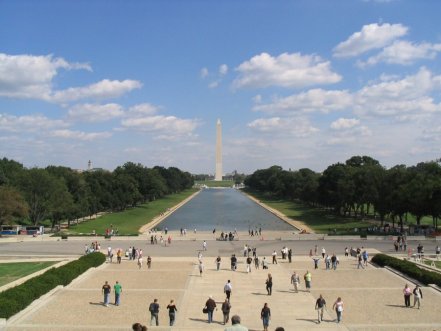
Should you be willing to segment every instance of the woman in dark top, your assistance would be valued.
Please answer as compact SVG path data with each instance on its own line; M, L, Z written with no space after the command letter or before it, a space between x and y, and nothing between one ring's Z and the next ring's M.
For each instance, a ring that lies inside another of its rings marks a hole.
M273 286L272 277L270 273L269 272L268 277L266 281L266 288L268 295L271 295L272 293L272 284Z
M169 309L169 314L170 326L173 326L174 324L175 319L175 315L177 311L176 305L174 304L174 300L171 300L169 305L167 307L168 311Z
M264 331L268 331L269 322L271 317L271 313L267 303L265 303L264 306L261 311L261 318L263 323Z

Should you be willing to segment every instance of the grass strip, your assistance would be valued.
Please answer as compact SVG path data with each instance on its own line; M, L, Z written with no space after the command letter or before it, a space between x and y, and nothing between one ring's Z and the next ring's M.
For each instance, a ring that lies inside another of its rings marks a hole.
M31 274L46 268L59 262L57 261L41 261L37 262L24 262L2 263L0 265L0 286L2 286L21 278L25 277Z
M71 262L58 268L52 268L40 275L28 280L22 284L0 293L0 318L9 318L29 306L32 302L53 289L57 286L61 285L65 286L80 275L92 267L96 267L105 262L105 255L101 253L97 252L83 256L77 260Z
M109 213L95 219L81 223L77 225L72 225L67 232L72 233L81 234L79 233L89 234L95 231L96 234L105 234L106 229L114 228L112 229L117 230L119 235L129 235L138 234L140 227L152 221L154 217L155 217L178 204L194 193L198 191L198 189L189 189L176 194L168 195L156 200L121 212Z

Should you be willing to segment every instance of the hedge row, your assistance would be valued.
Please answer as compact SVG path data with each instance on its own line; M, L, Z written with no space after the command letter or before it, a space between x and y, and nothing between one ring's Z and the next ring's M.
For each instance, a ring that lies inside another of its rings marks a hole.
M407 275L412 278L417 280L426 285L431 284L435 284L441 287L441 274L423 269L419 268L416 264L408 261L399 259L383 254L377 254L372 258L372 262L378 265L383 267L388 266L402 273Z
M59 285L66 286L77 277L92 267L96 267L105 262L105 255L99 252L95 252L81 257L77 260L68 263L58 268L52 268L40 275L29 280L22 284L0 293L0 318L9 318L25 308L38 298L47 293Z

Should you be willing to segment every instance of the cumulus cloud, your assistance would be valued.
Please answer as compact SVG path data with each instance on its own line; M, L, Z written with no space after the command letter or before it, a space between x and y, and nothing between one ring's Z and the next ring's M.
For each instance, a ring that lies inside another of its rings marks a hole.
M355 93L354 98L354 109L357 114L368 114L385 116L402 115L405 113L413 112L420 113L441 111L441 104L435 102L430 93L434 90L440 90L441 76L433 76L429 70L423 67L414 75L410 75L400 79L388 81L366 86Z
M159 111L159 107L156 106L148 103L143 103L130 107L128 110L130 115L131 114L132 114L136 116L141 115L151 115L155 114Z
M341 76L331 70L330 62L322 60L319 56L313 55L303 55L299 53L290 54L284 53L276 57L266 53L262 53L239 65L235 70L239 72L239 76L233 81L233 88L278 86L285 87L304 87L319 84L331 84L341 81Z
M414 63L418 60L433 59L436 57L437 53L441 51L441 44L433 44L425 42L418 44L407 41L396 41L391 45L386 47L378 54L369 58L365 61L359 61L358 64L361 67L371 66L381 62L391 64L410 65Z
M441 76L435 76L426 68L422 67L414 74L403 77L393 76L381 76L379 81L369 83L358 91L351 92L344 90L330 90L314 89L282 98L275 98L272 102L264 104L255 104L251 110L269 113L280 114L321 112L326 113L337 111L350 110L359 116L392 116L401 121L414 119L428 113L441 112L441 105L430 95L435 91L441 90Z
M208 69L204 67L204 68L201 69L200 73L200 77L204 79L205 78L209 75L209 73Z
M161 133L170 136L192 135L191 134L199 124L197 120L189 119L183 119L172 116L155 115L155 116L140 117L128 118L123 119L121 123L124 127L134 129L141 131Z
M56 130L50 133L49 135L54 137L66 139L73 139L86 141L90 141L98 139L102 139L111 137L112 134L108 132L87 132L77 131L66 129L62 130Z
M53 78L57 75L59 69L72 70L76 70L81 69L91 71L90 65L86 63L70 63L62 58L53 57L52 55L41 56L27 55L11 55L0 53L0 96L16 98L31 98L49 100L51 95Z
M68 112L68 117L73 120L77 121L92 122L98 122L110 120L119 117L123 116L124 112L121 106L117 104L113 103L112 103L102 105L98 104L78 104L70 108Z
M17 116L6 114L0 114L0 131L15 132L25 133L26 132L39 132L44 131L55 128L63 127L67 127L69 125L61 120L54 120L42 115L31 115Z
M273 133L280 134L288 134L299 137L304 137L316 132L319 130L311 125L308 119L304 118L289 118L274 117L270 118L263 118L257 119L247 124L247 126L254 130L261 132Z
M228 73L228 66L226 64L222 64L219 68L219 73L220 75L224 75Z
M83 87L76 87L54 92L50 99L52 101L63 103L84 99L102 99L115 98L133 90L141 88L142 84L138 81L134 80L125 80L121 81L117 80L108 80L106 79L99 82Z
M391 24L387 23L381 24L373 23L362 27L361 31L354 33L346 40L336 46L333 51L334 56L339 57L354 57L371 50L381 48L390 44L395 40L407 34L408 28L401 24Z
M345 129L349 129L360 124L360 120L353 118L349 119L343 118L339 118L339 119L331 123L330 127L335 130Z
M297 94L282 98L277 98L270 103L266 104L258 104L253 107L253 111L261 111L270 113L285 112L316 112L329 113L327 112L342 110L348 108L352 103L352 97L350 93L344 90L342 91L334 90L336 91L329 91L321 89L313 89Z
M28 55L8 55L0 52L0 96L14 98L37 99L52 102L63 103L90 98L98 99L118 97L134 89L141 87L141 82L133 80L104 80L87 86L70 88L58 91L54 90L52 84L53 80L57 75L60 69L69 70L85 70L92 71L91 65L84 63L71 63L60 57L54 57L51 55L42 56Z

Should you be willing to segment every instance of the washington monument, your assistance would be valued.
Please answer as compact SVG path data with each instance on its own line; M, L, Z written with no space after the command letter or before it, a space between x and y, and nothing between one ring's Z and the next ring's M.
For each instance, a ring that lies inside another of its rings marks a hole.
M215 181L221 181L222 179L222 128L220 119L217 120L216 129L216 166L215 177Z

